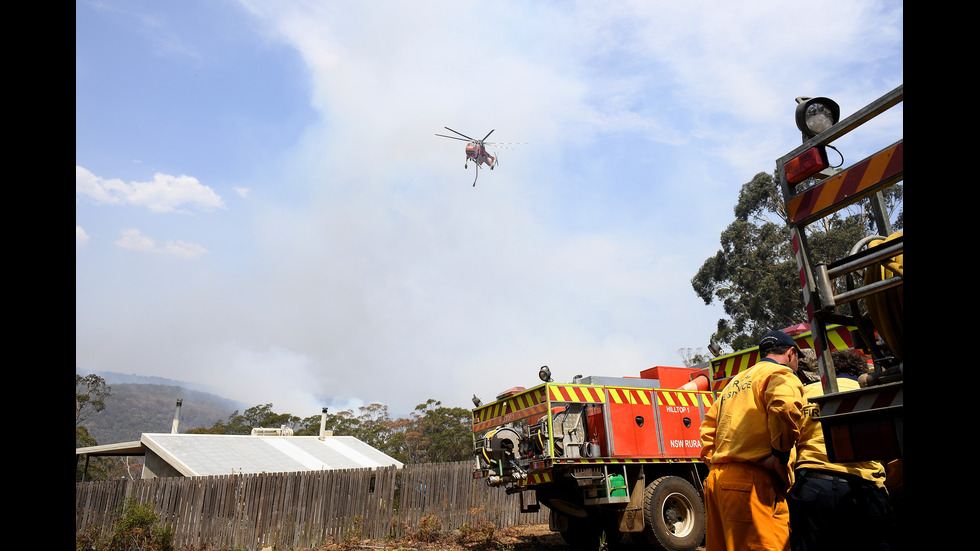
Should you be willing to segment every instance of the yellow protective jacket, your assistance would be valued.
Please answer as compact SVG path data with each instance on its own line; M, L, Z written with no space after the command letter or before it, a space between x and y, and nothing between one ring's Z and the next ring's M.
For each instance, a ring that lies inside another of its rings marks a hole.
M775 449L778 453L789 455L799 439L803 417L803 386L796 374L788 367L770 360L762 360L729 382L710 407L701 425L700 434L702 446L701 460L710 465L733 461L757 462L767 458Z
M881 487L885 487L885 470L883 465L875 461L839 463L831 463L828 458L822 426L818 420L820 409L817 404L807 403L804 408L804 417L801 436L796 449L796 458L794 470L806 468L860 477ZM857 380L842 376L837 377L838 390L842 392L859 389L860 385ZM806 399L823 395L823 388L819 381L804 386L804 395Z

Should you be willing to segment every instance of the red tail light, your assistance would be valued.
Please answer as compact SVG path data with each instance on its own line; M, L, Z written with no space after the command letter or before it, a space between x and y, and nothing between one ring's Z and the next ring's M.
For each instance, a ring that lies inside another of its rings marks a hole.
M787 182L794 185L799 183L829 166L825 148L821 147L816 147L810 149L799 156L793 159L784 165L784 169Z

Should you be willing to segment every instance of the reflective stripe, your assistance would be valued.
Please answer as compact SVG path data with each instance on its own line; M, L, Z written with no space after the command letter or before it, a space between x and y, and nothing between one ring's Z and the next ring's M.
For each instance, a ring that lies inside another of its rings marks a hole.
M608 391L612 402L616 404L621 404L628 403L632 405L650 405L651 401L649 395L650 390L642 389L618 388L609 388Z
M553 478L551 471L541 473L529 475L527 479L522 480L518 482L519 487L520 486L534 485L551 482Z
M904 157L902 140L867 159L825 180L820 184L793 198L786 203L790 224L795 226L810 220L822 217L837 209L861 199L888 182L897 181L903 178Z
M503 400L473 410L473 431L479 431L491 426L497 425L547 410L545 390L543 384L542 386L529 390Z
M605 398L601 388L588 386L571 386L549 385L549 397L552 402L572 402L601 403L605 402Z
M658 401L658 405L665 405L673 407L677 406L684 407L698 407L698 395L703 393L695 391L683 391L665 390L657 392Z
M729 380L759 362L758 346L714 359L711 364L711 388L716 391L721 390ZM843 350L853 348L853 343L850 333L850 326L837 325L826 329L832 350ZM799 348L812 348L816 350L814 343L814 337L810 331L793 337ZM806 285L804 286L804 298L808 297Z

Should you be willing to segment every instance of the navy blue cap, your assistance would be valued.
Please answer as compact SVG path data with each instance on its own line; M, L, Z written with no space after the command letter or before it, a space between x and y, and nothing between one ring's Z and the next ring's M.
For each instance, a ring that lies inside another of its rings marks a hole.
M792 337L783 331L776 330L766 333L760 341L759 347L760 353L764 354L766 350L772 349L777 347L786 346L798 347Z

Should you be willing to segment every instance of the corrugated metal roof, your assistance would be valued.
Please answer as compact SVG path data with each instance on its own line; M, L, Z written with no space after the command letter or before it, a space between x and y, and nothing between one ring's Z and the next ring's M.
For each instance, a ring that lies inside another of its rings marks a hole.
M159 455L186 476L225 475L235 473L285 472L379 467L390 466L403 467L402 463L357 439L350 436L329 436L321 439L315 436L267 436L143 433L141 443Z

